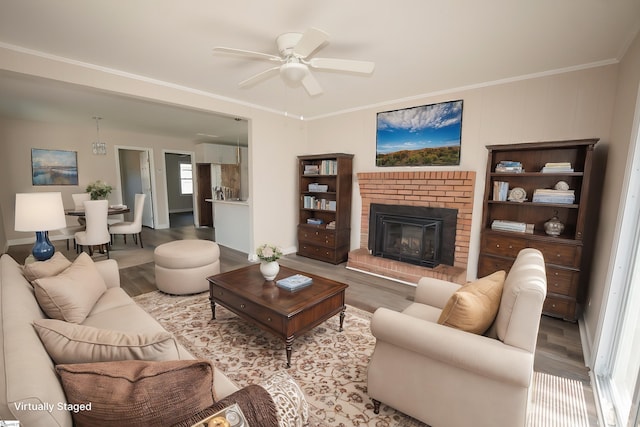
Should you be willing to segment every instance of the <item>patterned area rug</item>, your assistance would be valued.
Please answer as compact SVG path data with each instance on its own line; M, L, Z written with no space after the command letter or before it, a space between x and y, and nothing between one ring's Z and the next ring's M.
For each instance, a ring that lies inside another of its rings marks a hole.
M371 402L366 392L367 366L376 341L369 329L371 314L353 307L347 306L343 332L338 332L338 315L332 318L294 341L291 368L287 370L284 342L243 320L219 305L216 306L216 320L212 321L208 293L189 296L170 296L160 292L151 292L134 298L137 303L154 317L169 331L196 357L209 359L240 387L258 382L284 369L300 384L310 404L313 427L349 426L392 427L422 427L426 425L383 404L379 415L374 415ZM534 391L536 413L529 418L528 427L567 426L589 426L578 422L571 424L572 420L586 419L586 408L579 414L572 399L566 400L565 389L548 382L556 377L536 373ZM566 414L571 415L566 424L556 424L544 420L554 420Z

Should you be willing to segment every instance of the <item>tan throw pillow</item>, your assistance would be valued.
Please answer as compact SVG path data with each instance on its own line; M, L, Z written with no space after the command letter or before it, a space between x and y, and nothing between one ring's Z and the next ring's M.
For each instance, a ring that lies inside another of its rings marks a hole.
M127 360L147 360L151 361L170 360L179 360L180 356L177 343L170 333L163 331L148 335L137 333L128 333L75 324L53 319L37 319L33 324L49 355L56 364L82 363Z
M82 252L71 266L56 276L38 279L33 282L36 298L43 311L51 318L74 323L82 323L98 300L106 290L106 284L88 254Z
M38 261L27 264L23 267L23 273L26 279L30 282L32 282L38 279L57 275L73 264L60 252L55 252L53 256L49 260L43 261Z
M81 410L71 413L75 427L91 426L114 427L128 426L132 427L171 426L205 409L215 403L214 388L214 367L208 360L186 360L153 362L143 361L126 361L63 365L57 365L56 370L60 377L68 403L76 405Z
M503 286L506 275L505 271L499 271L463 286L451 296L438 319L437 323L478 334L482 334L491 326L497 314L501 299Z

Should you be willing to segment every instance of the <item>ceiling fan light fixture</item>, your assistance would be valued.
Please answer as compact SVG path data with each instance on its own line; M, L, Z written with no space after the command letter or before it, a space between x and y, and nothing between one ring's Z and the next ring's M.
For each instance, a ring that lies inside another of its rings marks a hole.
M291 82L301 82L308 72L308 69L306 65L298 62L289 62L291 63L286 63L281 66L280 71L281 75L287 80Z

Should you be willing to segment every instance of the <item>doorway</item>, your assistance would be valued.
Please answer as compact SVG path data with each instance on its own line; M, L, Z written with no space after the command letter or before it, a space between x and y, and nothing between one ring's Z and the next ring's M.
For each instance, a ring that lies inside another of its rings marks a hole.
M142 218L142 225L151 228L155 228L156 220L153 206L155 205L154 194L154 185L151 172L153 155L152 150L145 148L117 147L117 154L116 165L118 172L118 177L119 181L118 186L121 190L121 195L122 203L132 208L135 206L135 194L146 194ZM134 213L133 210L124 216L127 221L132 221Z
M197 220L196 216L197 214L194 210L194 191L195 177L193 159L195 153L176 151L165 151L164 155L167 196L167 207L169 215L169 227L173 228L188 225L194 226Z

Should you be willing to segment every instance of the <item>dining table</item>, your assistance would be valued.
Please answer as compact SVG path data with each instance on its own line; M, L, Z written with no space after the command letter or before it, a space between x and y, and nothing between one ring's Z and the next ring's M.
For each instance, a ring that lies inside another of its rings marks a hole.
M123 205L113 205L108 207L108 215L117 215L127 213L131 211L127 206ZM79 210L75 209L65 209L65 215L81 217L85 217L85 210L83 209Z

